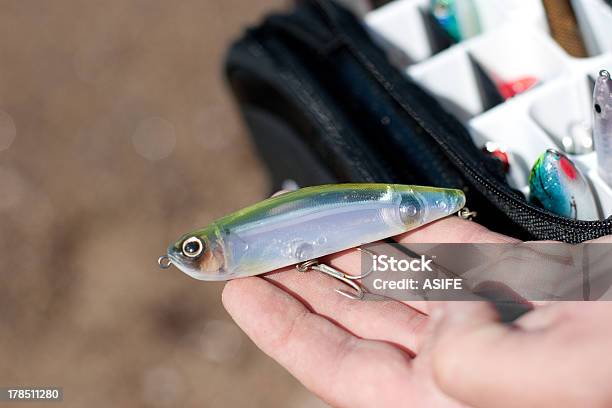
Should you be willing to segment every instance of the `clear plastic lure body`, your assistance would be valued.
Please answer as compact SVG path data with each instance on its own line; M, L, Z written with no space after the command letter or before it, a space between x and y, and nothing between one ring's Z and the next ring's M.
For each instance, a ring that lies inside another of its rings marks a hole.
M202 229L186 234L168 248L167 261L192 277L200 280L219 281L261 274L283 267L303 262L402 233L454 213L465 205L465 196L461 190L390 184L337 184L304 188L276 196L222 218Z
M612 80L608 71L602 70L599 74L594 88L593 103L593 130L594 144L597 154L599 174L609 185L612 185Z

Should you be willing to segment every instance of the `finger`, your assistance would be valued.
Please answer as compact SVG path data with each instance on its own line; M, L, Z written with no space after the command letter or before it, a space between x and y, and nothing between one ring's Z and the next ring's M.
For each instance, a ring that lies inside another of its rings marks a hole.
M418 353L424 338L425 328L427 321L427 302L412 300L396 300L397 304L393 303L394 307L402 309L407 307L409 315L405 315L402 320L406 325L397 326L403 329L399 330L391 328L394 332L394 336L402 336L402 344L404 344L410 349ZM355 248L350 250L341 252L325 258L325 261L339 270L353 274L363 273L370 268L370 264L367 268L361 267L363 253ZM419 314L413 314L412 311L416 311ZM355 269L355 264L360 265ZM387 323L381 321L381 325ZM405 321L409 318L409 322Z
M372 268L371 261L371 254L366 251L359 251L356 249L352 249L329 256L324 259L340 271L347 271L352 274L364 273L368 271ZM423 315L427 315L427 306L428 302L416 300L411 300L393 299L396 301ZM417 326L411 326L412 332L415 337L411 343L415 345L417 352L424 337L424 331L422 326L423 317L418 317ZM384 246L389 244L381 242L373 243L375 247L378 245ZM361 262L370 262L366 267L362 267ZM354 265L359 262L359 267L355 268ZM363 261L365 253L367 261Z
M477 223L460 218L456 216L449 216L395 237L393 239L402 244L415 244L462 243L513 243L520 242L519 240L491 231ZM411 301L407 304L425 313L429 313L433 302L429 301Z
M554 406L563 405L563 401L559 401L558 383L572 383L572 370L557 369L550 370L551 365L557 367L567 345L567 338L561 339L547 335L546 331L528 332L499 322L499 317L491 305L485 302L449 302L444 304L442 314L437 307L432 313L433 331L432 340L425 354L431 357L434 378L441 390L453 398L475 407Z
M236 322L255 343L260 348L287 369L308 388L334 406L390 406L413 387L409 357L400 350L386 343L359 339L326 319L311 312L299 301L284 291L261 278L254 277L230 281L223 290L223 304Z
M346 285L330 277L315 271L300 273L292 269L266 275L266 279L273 282L299 299L308 306L310 310L335 322L358 337L389 342L405 349L412 355L418 350L428 318L421 313L399 302L391 300L352 300L338 294L335 289L347 289ZM325 263L346 273L357 274L360 269L360 258L354 249L325 260Z
M519 240L491 231L477 223L460 218L456 216L449 216L406 233L398 235L395 240L401 243L510 243L519 242Z
M515 359L514 364L521 360L516 349L508 349L507 343L515 341L508 327L498 323L498 318L492 307L484 302L449 302L435 307L432 312L433 340L431 344L431 358L434 378L440 388L450 396L468 404L476 406L486 406L493 401L497 407L502 397L500 391L505 395L508 391L500 388L498 382L504 373L504 366L509 356ZM510 351L510 355L499 352L499 348ZM516 379L517 384L523 384L520 378Z

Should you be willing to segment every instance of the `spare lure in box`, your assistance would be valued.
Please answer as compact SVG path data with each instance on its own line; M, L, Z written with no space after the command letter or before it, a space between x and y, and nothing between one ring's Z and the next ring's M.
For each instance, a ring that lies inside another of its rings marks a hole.
M496 143L497 142L487 141L483 147L482 146L482 151L492 157L498 160L502 165L504 173L507 174L510 172L510 161L508 153L505 148Z
M211 281L221 281L266 273L286 266L305 263L323 256L399 234L452 214L462 209L465 203L465 196L461 190L390 184L338 184L309 187L276 196L222 218L199 230L184 235L168 248L167 254L159 258L160 266L164 268L174 265L183 272L196 279Z
M479 34L481 30L477 11L473 0L431 0L430 5L431 13L437 21L444 29L454 41L459 42L475 36Z
M608 184L612 186L612 80L608 71L601 70L594 86L593 103L593 128L594 146L597 154L598 168L599 174Z
M544 208L559 215L576 220L600 220L599 212L595 197L587 180L571 160L563 154L551 149L549 149L538 158L531 171L529 179L530 195L531 201L539 204Z
M504 99L507 100L532 88L537 85L539 81L535 77L529 76L525 76L509 81L498 81L497 84L499 91Z
M538 84L537 78L530 76L523 76L510 81L506 81L498 77L495 73L489 72L482 66L472 54L468 53L468 57L474 70L477 81L483 102L483 107L487 110L492 108L515 96L532 88Z
M431 0L431 12L438 22L446 31L454 41L458 42L462 40L458 20L455 0Z

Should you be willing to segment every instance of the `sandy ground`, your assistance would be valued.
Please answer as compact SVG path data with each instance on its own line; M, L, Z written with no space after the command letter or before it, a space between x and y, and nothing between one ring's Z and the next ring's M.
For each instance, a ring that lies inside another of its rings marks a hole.
M180 234L264 197L268 191L267 181L222 80L221 67L225 50L246 24L256 22L264 11L284 5L282 0L139 0L69 1L2 0L0 8L0 386L29 385L55 385L64 387L65 406L172 407L184 406L319 407L323 405L250 342L231 321L220 305L221 284L199 283L173 269L160 272L155 262L167 244Z

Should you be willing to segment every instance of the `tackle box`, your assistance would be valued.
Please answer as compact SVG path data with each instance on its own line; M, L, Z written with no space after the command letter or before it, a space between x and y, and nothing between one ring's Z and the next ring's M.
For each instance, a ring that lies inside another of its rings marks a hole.
M609 51L612 26L611 10L606 0L574 0L575 18L580 24L586 58L571 57L550 35L545 4L550 10L550 0L459 0L477 4L480 29L470 37L453 45L431 18L429 0L395 0L369 11L369 1L341 0L337 2L357 6L357 16L330 0L299 0L291 11L269 15L262 23L246 31L230 48L225 67L228 83L239 106L256 147L268 168L273 188L279 188L285 179L292 179L300 186L340 182L382 182L460 188L465 192L469 209L478 213L475 221L493 230L525 240L554 240L576 243L612 234L612 190L597 174L595 152L569 155L588 179L600 207L603 219L590 221L562 217L528 201L528 174L537 157L550 148L562 151L568 131L588 138L591 119L593 81L602 69L612 69L612 55ZM502 163L481 150L492 143L506 150L509 161L509 174L504 174ZM537 84L512 97L506 96L507 84L528 79Z
M510 164L508 184L528 195L528 174L537 157L549 147L564 152L562 140L576 132L590 132L592 120L592 97L594 81L601 69L612 70L612 10L603 0L576 0L572 2L582 37L589 55L585 58L572 57L551 37L543 4L540 0L484 0L473 0L477 8L481 3L487 11L480 16L481 33L437 52L430 35L425 17L431 2L427 0L394 0L379 8L364 13L363 18L373 38L388 54L391 60L420 85L429 91L447 111L453 114L468 128L476 145L483 146L490 141L507 151ZM508 81L527 76L536 78L538 82L535 86L491 108L483 98L482 85L477 66L481 66L488 75L502 81ZM612 214L612 188L600 178L597 172L596 153L576 154L565 152L588 179L600 205L605 219ZM367 3L359 3L358 11L365 12Z

